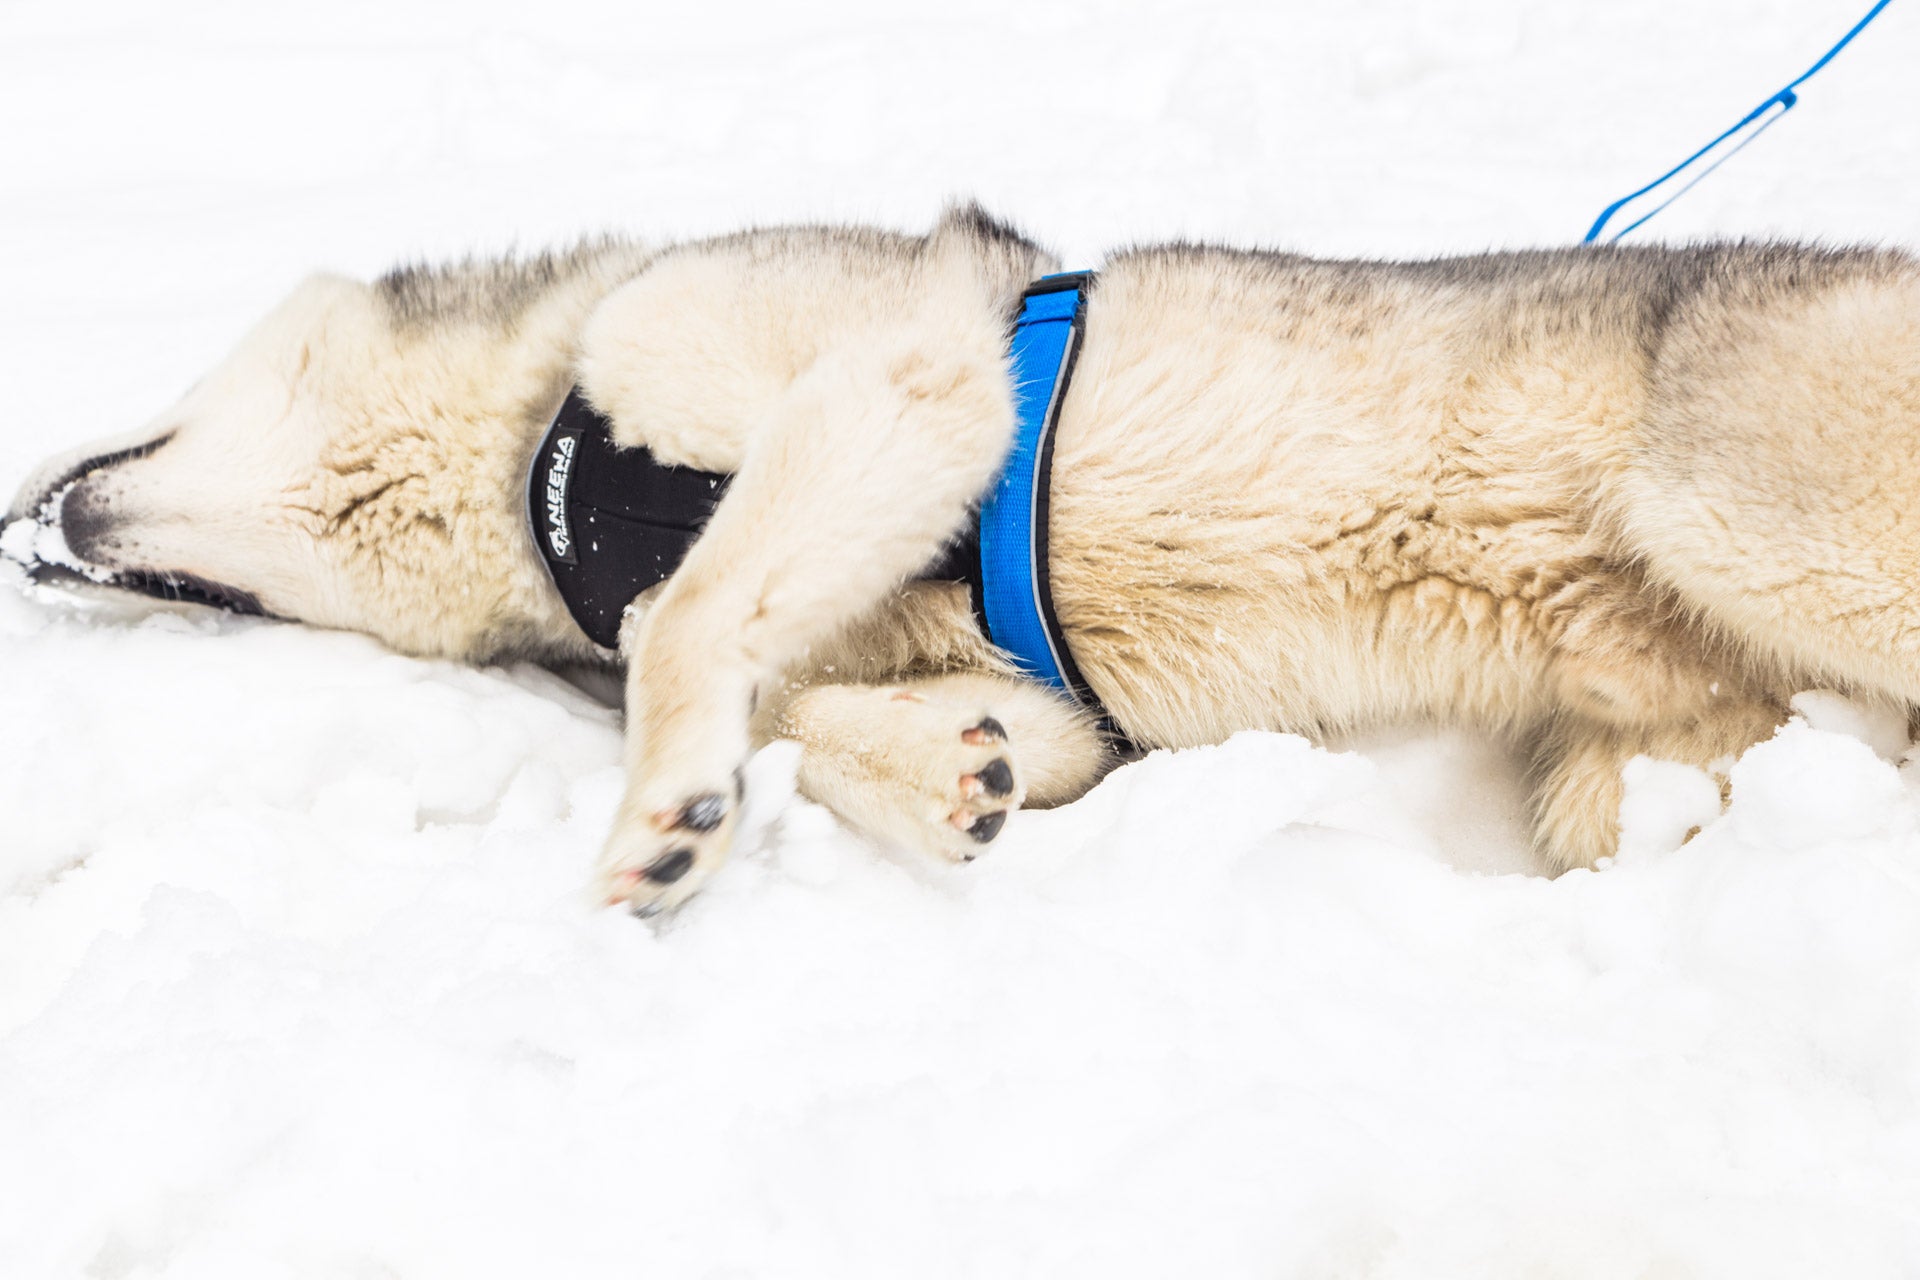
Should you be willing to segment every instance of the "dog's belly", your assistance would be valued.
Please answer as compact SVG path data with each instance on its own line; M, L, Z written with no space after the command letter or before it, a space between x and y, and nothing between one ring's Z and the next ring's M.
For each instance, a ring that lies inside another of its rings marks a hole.
M1128 522L1110 509L1109 536L1070 551L1055 541L1055 602L1078 662L1093 688L1133 736L1158 746L1210 743L1250 726L1313 733L1415 715L1503 725L1529 721L1572 694L1605 715L1618 702L1641 703L1606 670L1581 670L1580 655L1561 644L1583 602L1596 610L1631 598L1625 582L1582 555L1579 533L1546 517L1461 531L1401 505L1355 509L1346 520L1240 518L1198 494L1186 517L1141 513L1145 538L1118 532ZM1639 649L1645 642L1628 637L1615 648Z
M1663 628L1636 575L1609 562L1593 516L1644 400L1644 364L1625 326L1586 299L1571 334L1564 309L1390 278L1358 279L1318 263L1291 269L1172 253L1124 258L1102 276L1056 442L1050 526L1055 607L1087 679L1131 734L1155 745L1199 744L1251 726L1308 732L1415 714L1513 724L1571 699L1600 714L1633 718L1664 683L1710 684L1695 638Z

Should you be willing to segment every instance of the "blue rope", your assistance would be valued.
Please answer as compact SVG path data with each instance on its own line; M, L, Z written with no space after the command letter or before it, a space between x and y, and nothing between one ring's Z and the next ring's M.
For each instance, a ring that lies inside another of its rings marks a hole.
M1739 143L1650 211L1614 234L1610 239L1617 241L1659 213L1768 129L1798 103L1796 89L1820 71L1886 8L1892 0L1878 0L1868 12L1807 71L1757 106L1737 123L1656 180L1607 206L1583 238L1587 244L1596 241L1607 224L1623 207L1667 183L1725 142L1777 107L1777 111Z

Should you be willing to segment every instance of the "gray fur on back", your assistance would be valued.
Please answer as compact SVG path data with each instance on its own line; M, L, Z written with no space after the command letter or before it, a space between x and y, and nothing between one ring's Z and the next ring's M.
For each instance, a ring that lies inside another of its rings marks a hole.
M1114 263L1154 258L1211 267L1263 287L1267 297L1276 285L1293 301L1302 320L1323 325L1331 315L1348 331L1363 331L1376 308L1403 306L1409 287L1445 294L1478 294L1494 304L1484 321L1497 325L1515 310L1528 310L1530 324L1540 323L1539 308L1557 311L1572 323L1630 323L1637 343L1650 359L1658 356L1663 335L1677 315L1715 306L1728 308L1780 300L1849 278L1888 279L1912 271L1913 257L1898 249L1865 246L1829 247L1766 241L1735 241L1682 245L1583 245L1404 261L1320 259L1284 251L1229 248L1188 242L1135 246L1114 255Z
M396 327L402 330L468 323L510 330L526 309L559 285L586 275L597 275L608 289L641 271L651 252L625 237L611 234L585 238L571 246L523 257L511 253L497 257L468 256L445 264L411 263L394 268L374 281L374 288Z

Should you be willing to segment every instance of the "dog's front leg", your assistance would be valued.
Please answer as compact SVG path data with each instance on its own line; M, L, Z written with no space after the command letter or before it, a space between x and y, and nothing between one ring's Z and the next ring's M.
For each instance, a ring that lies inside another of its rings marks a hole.
M830 351L794 381L751 435L742 464L710 524L648 610L627 628L627 790L600 865L596 889L604 901L623 902L646 914L689 897L724 858L741 798L741 767L749 750L749 722L759 689L930 561L964 521L969 505L995 474L1011 437L1013 400L995 329L986 325L988 340L942 353L940 344L879 338L867 349Z

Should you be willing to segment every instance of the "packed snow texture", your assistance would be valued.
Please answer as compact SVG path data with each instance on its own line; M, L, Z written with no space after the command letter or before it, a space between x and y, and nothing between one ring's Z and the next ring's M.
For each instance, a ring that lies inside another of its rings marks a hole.
M1135 763L1065 810L1017 814L986 859L958 870L871 847L792 794L790 747L756 758L738 853L692 906L654 924L593 908L582 889L620 788L618 714L549 674L405 660L361 638L92 594L32 589L0 560L0 1277L40 1278L690 1276L1896 1277L1920 1274L1920 777L1900 714L1811 691L1792 724L1716 776L1654 761L1634 765L1620 856L1598 872L1529 874L1517 760L1473 735L1401 726L1339 749L1263 733ZM1866 1L1666 3L974 4L916 13L894 3L315 5L13 3L0 8L3 488L45 454L149 419L309 268L373 274L397 258L547 243L611 225L658 237L821 217L924 226L950 194L975 193L1082 265L1119 241L1191 236L1347 255L1408 255L1569 241L1607 201L1663 169L1812 62ZM1920 10L1899 4L1807 89L1801 108L1647 231L1913 241L1920 200Z

